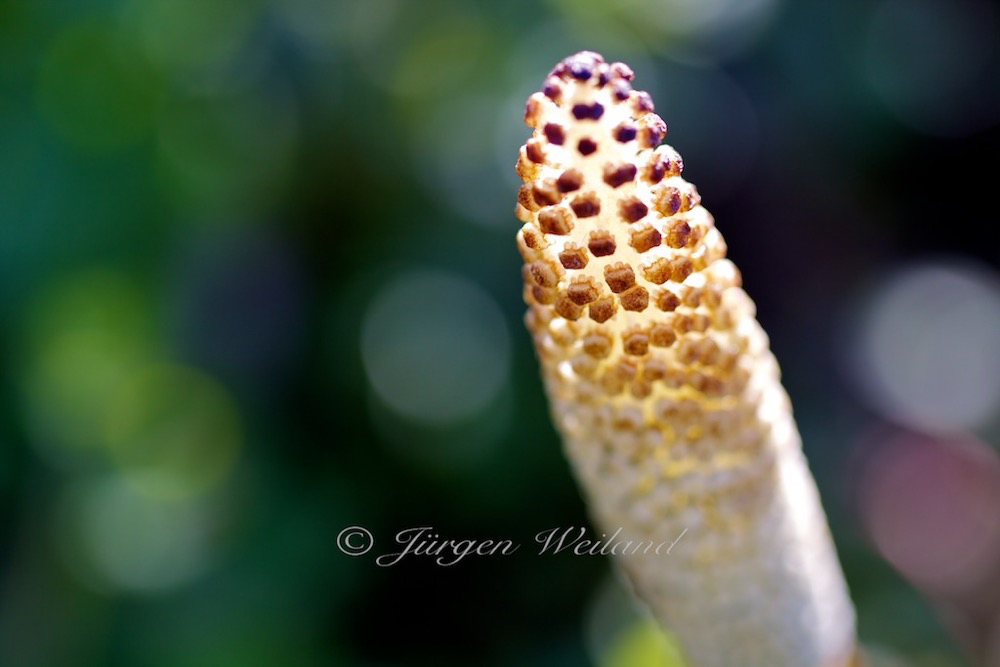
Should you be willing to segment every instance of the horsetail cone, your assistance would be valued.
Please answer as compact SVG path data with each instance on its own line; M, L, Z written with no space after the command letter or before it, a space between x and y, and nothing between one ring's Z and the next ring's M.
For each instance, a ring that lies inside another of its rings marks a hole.
M521 150L516 169L523 181L515 215L524 223L517 235L523 266L526 324L533 337L553 418L596 525L625 546L615 554L637 593L660 622L676 636L694 667L846 667L854 656L855 617L814 482L808 469L776 361L720 234L695 189L681 177L682 161L674 148L659 144L667 129L647 93L632 89L630 68L583 51L555 66L540 92L527 99L525 122L535 130ZM674 544L669 550L627 548L629 544Z

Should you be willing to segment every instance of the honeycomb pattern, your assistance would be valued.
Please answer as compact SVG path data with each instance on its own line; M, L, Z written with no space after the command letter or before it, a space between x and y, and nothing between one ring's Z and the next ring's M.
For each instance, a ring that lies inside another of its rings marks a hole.
M633 72L623 63L606 63L598 53L580 52L557 65L526 105L525 122L535 130L520 151L516 169L523 181L515 213L523 225L516 238L523 258L527 329L532 333L555 423L598 526L609 535L620 528L628 539L670 543L683 534L669 556L641 553L622 555L619 562L658 618L677 635L693 664L702 667L842 667L848 664L854 648L854 614L776 364L735 266L726 257L726 245L694 186L682 179L683 163L675 149L660 143L668 130L647 93L632 88Z

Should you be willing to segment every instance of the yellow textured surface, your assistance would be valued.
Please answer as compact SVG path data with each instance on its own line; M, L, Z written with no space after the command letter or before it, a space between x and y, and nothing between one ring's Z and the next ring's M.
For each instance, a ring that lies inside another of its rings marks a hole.
M561 62L526 104L525 122L535 130L521 150L516 170L524 182L518 194L517 217L524 223L516 238L522 257L527 326L533 337L556 426L599 528L609 536L620 528L622 539L674 547L617 556L639 595L680 640L693 667L841 667L848 662L854 643L854 614L774 358L720 234L694 187L683 179L681 156L660 142L667 129L648 95L631 87L632 70L585 51Z

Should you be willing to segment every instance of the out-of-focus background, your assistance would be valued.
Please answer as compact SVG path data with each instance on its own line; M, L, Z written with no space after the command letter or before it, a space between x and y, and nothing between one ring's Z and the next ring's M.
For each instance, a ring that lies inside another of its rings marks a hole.
M914 667L1000 665L1000 248L995 235L1000 154L1000 9L985 0L684 0L460 2L456 0L90 0L72 3L0 1L0 665L7 667L509 666L628 666L678 664L635 615L603 558L533 554L533 536L541 530L589 525L550 423L522 314L513 164L523 139L522 103L559 59L585 47L631 64L670 127L668 135L724 234L780 361L858 609L861 637L872 650ZM423 525L446 539L507 539L524 544L513 556L470 557L448 568L422 557L379 568L374 555L393 552L396 532ZM342 554L336 537L354 524L372 531L376 547L360 558Z

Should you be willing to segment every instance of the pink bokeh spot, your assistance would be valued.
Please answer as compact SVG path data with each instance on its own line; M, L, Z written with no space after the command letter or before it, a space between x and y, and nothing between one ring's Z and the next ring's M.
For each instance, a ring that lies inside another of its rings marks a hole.
M858 488L858 507L865 526L876 547L889 562L917 585L942 595L967 593L979 583L987 581L1000 565L1000 460L992 449L969 437L941 440L901 432L891 433L878 439L863 463Z

